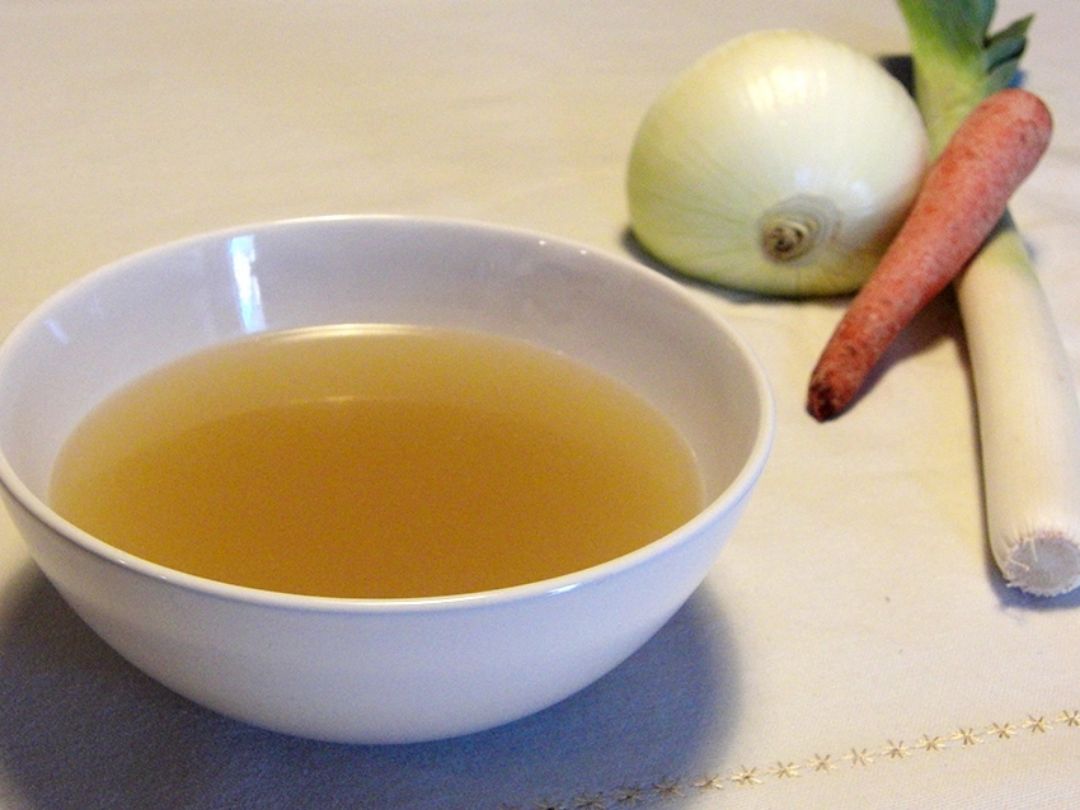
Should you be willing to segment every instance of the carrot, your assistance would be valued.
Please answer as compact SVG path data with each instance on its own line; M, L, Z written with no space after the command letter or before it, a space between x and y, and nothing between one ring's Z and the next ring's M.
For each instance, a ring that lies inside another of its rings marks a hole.
M857 294L824 349L810 379L807 411L820 422L838 415L848 407L891 342L929 302L960 274L1006 211L1009 198L1037 164L1048 145L1052 129L1051 114L1041 99L1024 89L1010 88L995 92L978 105L962 123L929 170L905 222L871 276Z

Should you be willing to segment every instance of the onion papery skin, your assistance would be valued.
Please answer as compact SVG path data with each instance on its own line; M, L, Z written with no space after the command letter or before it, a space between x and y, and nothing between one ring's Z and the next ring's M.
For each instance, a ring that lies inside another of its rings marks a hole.
M844 294L858 288L874 268L909 209L928 165L928 138L917 107L903 85L867 54L811 32L777 29L744 35L709 53L676 78L645 114L632 145L626 184L632 232L644 249L675 271L727 287L787 297ZM800 232L776 227L787 220L812 231L794 252L787 237ZM778 246L783 259L770 255Z

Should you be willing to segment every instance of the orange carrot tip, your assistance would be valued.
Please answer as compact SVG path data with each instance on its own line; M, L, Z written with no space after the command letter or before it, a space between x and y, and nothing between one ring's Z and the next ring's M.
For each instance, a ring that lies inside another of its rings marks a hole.
M1041 99L1027 90L1012 87L990 95L965 119L927 173L906 220L873 273L854 298L823 351L810 379L807 411L820 422L840 415L850 404L887 348L914 317L961 273L1005 213L1010 197L1036 166L1048 146L1052 130L1051 114Z

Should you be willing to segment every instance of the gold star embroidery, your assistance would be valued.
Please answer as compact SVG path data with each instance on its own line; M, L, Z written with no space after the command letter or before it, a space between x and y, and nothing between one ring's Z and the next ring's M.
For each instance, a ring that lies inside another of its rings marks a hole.
M575 801L574 807L578 810L604 810L607 806L601 794L589 794L578 797Z
M824 755L816 754L809 762L809 766L816 772L828 772L836 769L837 765L832 760L832 756L828 754Z
M785 763L779 760L771 771L771 773L780 779L791 778L795 778L799 776L799 767L793 762Z
M1045 733L1048 731L1047 722L1043 716L1036 717L1029 715L1027 720L1024 724L1024 727L1030 730L1033 734L1040 733Z
M912 755L909 748L902 740L895 744L892 740L887 740L887 746L882 752L883 755L891 759L903 759Z
M1080 727L1080 710L1064 710L1059 718L1057 718L1057 722L1070 727Z
M941 751L946 747L944 738L937 736L931 737L927 735L923 735L917 743L917 747L927 752L935 751Z
M873 757L865 748L860 750L852 748L848 754L843 757L850 761L853 768L860 765L867 766L873 762Z
M722 790L724 787L722 777L717 775L713 775L701 779L693 783L693 787L702 790L711 790L709 789Z
M952 739L960 742L963 747L971 747L981 742L981 738L978 736L973 728L959 728L956 733L952 735Z
M655 792L662 798L667 799L678 798L684 796L676 780L666 779L654 785Z
M740 765L741 769L730 777L731 781L744 786L751 785L761 784L761 779L759 778L757 768L748 768Z
M993 723L986 732L995 736L1000 739L1010 739L1016 734L1016 727L1012 724L1007 722L1003 724Z
M614 797L616 802L621 805L635 805L640 803L643 799L643 792L641 788L634 786L617 789L614 793Z

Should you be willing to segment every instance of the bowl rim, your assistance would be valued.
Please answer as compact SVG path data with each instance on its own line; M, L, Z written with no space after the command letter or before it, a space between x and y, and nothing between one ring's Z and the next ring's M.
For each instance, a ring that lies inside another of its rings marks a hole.
M469 232L488 238L532 241L597 259L623 273L631 273L704 317L723 334L741 356L749 373L759 405L756 436L735 479L687 521L665 535L613 559L555 577L494 589L459 594L392 598L322 596L275 591L221 581L181 571L124 551L66 521L20 479L0 445L0 486L11 499L58 536L104 562L181 589L223 600L283 609L335 613L397 613L498 605L567 592L606 580L677 547L735 505L748 494L763 471L773 443L776 427L775 400L763 368L749 344L728 322L704 306L682 285L636 260L555 235L520 227L462 218L399 214L333 214L266 220L194 233L122 256L88 272L60 287L22 317L0 343L0 378L25 335L45 320L47 314L106 277L136 271L139 263L164 254L246 233L257 233L338 222L362 226L384 224L394 227L416 227Z

